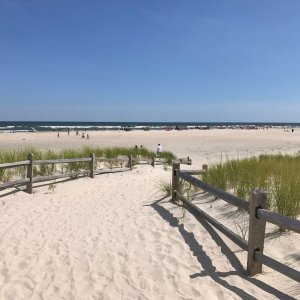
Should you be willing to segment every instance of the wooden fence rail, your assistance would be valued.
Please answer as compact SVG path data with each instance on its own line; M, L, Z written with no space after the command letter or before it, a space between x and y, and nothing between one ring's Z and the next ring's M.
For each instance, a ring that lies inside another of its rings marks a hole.
M116 162L123 163L127 165L128 169L132 170L133 164L133 159L131 155L126 158L111 158L97 157L92 153L89 157L85 158L71 158L43 160L34 160L33 154L29 153L27 158L27 160L17 162L0 164L0 171L2 170L21 167L26 167L26 178L21 179L3 183L0 184L0 190L13 187L18 187L26 184L26 192L32 193L33 184L36 183L49 181L59 179L71 177L85 176L89 176L93 178L95 174L101 174L105 172L98 170L96 164L102 162L107 163L111 163ZM34 166L62 164L66 163L87 163L89 167L89 171L71 172L62 174L58 174L47 176L38 176L34 177ZM167 160L154 156L145 163L150 164L154 167L156 163L157 164L165 164ZM180 161L192 161L188 158L181 158ZM134 162L139 164L139 161ZM120 168L117 170L120 171Z
M247 242L242 238L215 219L206 213L197 206L193 204L184 197L178 192L176 190L176 198L180 200L184 203L186 208L195 213L195 215L199 215L208 221L216 228L220 231L235 243L244 250L247 250L248 246Z
M33 184L36 183L43 182L71 177L87 176L94 177L96 167L95 165L96 161L100 162L117 161L115 160L128 162L129 169L132 169L132 159L130 155L127 159L109 159L99 158L96 160L95 154L91 153L89 157L85 158L54 159L48 160L34 160L33 154L29 153L28 156L28 160L17 162L0 164L0 170L21 167L26 167L26 178L11 181L0 184L0 190L8 188L21 186L26 184L26 192L32 193ZM34 166L45 165L65 164L68 163L87 163L89 167L89 170L82 171L76 172L70 172L61 174L57 174L48 176L38 176L34 177Z
M257 211L257 217L263 219L268 222L276 225L280 227L280 228L284 228L295 232L300 233L300 221L288 217L262 208L258 208Z
M90 171L81 171L79 172L70 172L62 174L58 174L49 176L38 176L33 178L32 183L36 183L49 181L58 179L69 178L76 178L82 176L88 176L90 175Z
M25 178L25 179L16 180L8 182L1 184L0 185L0 190L6 189L7 188L16 187L27 184L30 180L29 178Z
M45 160L34 160L34 165L39 165L54 164L71 163L88 162L89 162L93 159L89 157L90 158L81 158L63 159Z
M12 163L8 163L0 164L0 170L12 168L26 166L30 164L30 161L28 160L24 161L16 162Z
M128 158L107 158L97 157L94 159L98 162L127 162L128 160Z
M251 193L250 202L246 201L206 183L180 170L180 163L174 161L173 165L172 182L172 201L177 202L179 199L185 206L195 217L204 219L220 231L240 247L247 252L248 256L247 263L247 273L251 276L262 272L262 264L263 264L287 276L296 281L300 282L300 272L263 254L266 222L269 222L278 226L295 232L300 234L300 221L268 210L267 207L267 193L260 189L254 189ZM249 213L249 227L248 242L215 219L207 214L197 206L189 201L184 196L180 194L179 187L179 179L187 181L195 186L224 200L233 205L243 209Z
M249 202L246 201L242 199L224 191L218 188L212 186L206 183L195 178L190 175L179 170L177 170L176 175L177 176L192 184L197 187L215 195L216 196L234 205L247 211L249 211Z

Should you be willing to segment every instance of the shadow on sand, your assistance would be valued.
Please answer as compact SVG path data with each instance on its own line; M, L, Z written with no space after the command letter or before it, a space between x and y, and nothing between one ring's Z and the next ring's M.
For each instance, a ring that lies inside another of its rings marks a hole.
M236 275L251 283L257 287L279 299L296 299L282 292L255 278L246 275L244 267L236 256L226 244L214 228L205 220L195 216L195 217L210 235L215 242L221 249L221 251L226 257L231 264L234 270L229 272L218 272L211 259L204 250L202 245L196 240L193 233L186 231L184 224L180 224L177 218L160 204L162 200L167 199L165 197L154 202L150 205L159 215L173 227L178 229L179 232L192 253L197 259L203 270L202 272L190 275L190 278L194 278L207 276L211 277L214 281L237 295L242 299L251 300L256 298L241 288L229 284L224 278L225 278L231 275Z

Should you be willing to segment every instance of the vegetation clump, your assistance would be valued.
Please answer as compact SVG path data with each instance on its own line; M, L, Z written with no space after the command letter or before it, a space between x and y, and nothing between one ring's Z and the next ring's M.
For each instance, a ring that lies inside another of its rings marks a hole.
M219 188L225 190L232 192L241 198L246 199L252 189L258 187L268 191L269 208L274 211L293 218L297 218L300 214L300 155L279 155L261 155L258 157L253 157L240 160L233 160L210 167L208 171L202 175L202 180Z
M133 164L137 164L141 160L151 160L156 153L145 148L127 147L110 147L105 148L93 147L84 147L76 149L68 148L57 151L49 150L43 150L32 147L25 147L23 148L8 150L0 150L0 164L18 162L27 160L28 153L32 153L35 160L51 160L60 159L83 158L89 157L91 153L94 153L97 158L105 158L112 159L106 163L106 167L112 168L115 167L124 167L124 162L119 159L127 159L129 155L131 155ZM50 164L34 165L33 170L34 176L52 175L59 170L61 172L77 172L89 170L89 165L85 162L75 162L77 163ZM4 169L0 170L0 181L5 182L9 181L14 177L12 176L26 177L26 166L24 167L17 167L9 169ZM159 154L159 158L164 160L166 163L171 164L176 157L172 152L165 151Z
M189 200L192 199L195 194L198 190L199 189L192 184L182 179L179 179L178 183L178 187L177 191L183 196ZM172 195L172 182L170 181L161 180L157 182L157 186L158 190L162 193L164 197L168 197Z

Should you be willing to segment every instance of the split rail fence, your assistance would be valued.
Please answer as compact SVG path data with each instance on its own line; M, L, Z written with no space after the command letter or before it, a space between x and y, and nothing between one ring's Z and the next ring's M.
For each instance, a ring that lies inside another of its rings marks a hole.
M17 162L0 164L0 171L2 170L22 167L26 167L26 178L0 183L0 191L12 187L18 187L26 185L26 189L25 191L32 194L33 184L43 182L66 178L76 178L82 176L87 176L94 178L94 174L100 174L107 173L107 170L101 170L97 169L97 163L106 163L111 166L110 169L113 169L120 172L121 168L113 168L116 164L128 166L126 169L122 167L122 171L131 170L134 164L150 164L154 167L156 165L165 164L167 160L154 156L149 159L136 160L136 162L130 154L127 158L110 158L96 157L94 153L90 154L90 156L85 158L58 159L48 160L34 160L33 154L29 153L26 160ZM52 165L52 167L56 164L71 164L74 163L88 163L88 170L73 172L69 172L47 176L34 176L34 167L44 165ZM192 164L190 158L181 158L180 161L188 164Z
M27 159L28 160L11 163L0 164L0 170L2 170L20 167L26 167L26 178L11 181L0 184L0 190L8 188L21 186L26 185L26 192L32 194L33 184L36 183L49 181L71 177L88 176L93 178L97 170L95 170L95 165L98 159L95 156L95 154L91 154L90 157L84 158L59 159L47 160L34 160L33 154L29 153ZM48 165L63 164L70 164L73 163L87 163L89 166L89 170L87 170L76 172L68 172L60 174L56 174L48 176L34 176L34 166ZM128 161L128 167L132 168L131 162L131 158L129 156ZM101 159L101 161L109 161L109 159Z
M262 272L262 266L263 264L277 271L294 280L300 282L300 272L268 256L263 253L266 223L267 222L277 225L281 228L300 233L300 221L268 210L267 203L267 193L261 189L255 189L251 191L250 202L242 199L206 183L192 176L192 174L199 174L204 171L181 171L179 162L173 162L172 187L172 201L176 203L179 199L189 211L194 215L204 219L216 228L241 248L247 252L247 273L251 276ZM184 196L180 194L179 187L179 179L184 180L201 189L249 213L249 217L248 242L202 210L197 206L189 201Z

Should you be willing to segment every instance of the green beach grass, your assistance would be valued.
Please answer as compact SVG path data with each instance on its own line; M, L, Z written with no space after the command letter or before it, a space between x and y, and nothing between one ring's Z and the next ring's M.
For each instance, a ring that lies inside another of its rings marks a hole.
M116 147L108 148L88 147L84 147L77 149L66 148L58 151L48 150L41 150L37 148L29 147L25 147L23 148L8 150L0 150L0 164L5 163L10 163L27 160L28 153L32 153L35 160L48 160L57 159L80 158L89 157L90 153L95 153L96 157L116 159L116 162L107 163L107 167L111 168L115 166L123 166L121 162L117 163L117 158L127 158L130 154L132 157L133 164L137 164L139 160L150 160L156 153L145 148L137 149L134 147ZM24 177L26 173L26 167L18 167L10 169L0 170L0 181L5 182L10 181L14 175ZM86 170L89 168L88 164L79 162L80 163L68 163L59 165L59 170L63 172L77 172L81 170ZM41 175L53 175L57 170L57 165L46 165L34 166L34 176ZM165 151L159 154L159 158L164 159L168 165L176 158L172 152Z
M219 188L230 192L242 198L247 200L250 191L254 188L262 188L268 192L268 204L270 209L277 212L290 217L295 218L299 217L300 213L300 155L282 155L261 155L258 157L253 157L240 160L231 160L224 163L211 166L207 172L202 175L202 180Z

